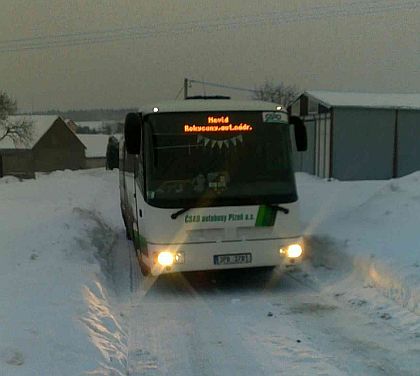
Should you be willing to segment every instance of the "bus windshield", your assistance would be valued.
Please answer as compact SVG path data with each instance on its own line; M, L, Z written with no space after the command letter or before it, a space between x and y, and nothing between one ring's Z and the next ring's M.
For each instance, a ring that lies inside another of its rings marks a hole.
M169 208L189 208L201 206L244 205L295 202L297 198L291 156L291 144L288 124L262 112L210 112L195 112L191 113L151 114L145 118L144 140L146 180L146 201L153 206Z

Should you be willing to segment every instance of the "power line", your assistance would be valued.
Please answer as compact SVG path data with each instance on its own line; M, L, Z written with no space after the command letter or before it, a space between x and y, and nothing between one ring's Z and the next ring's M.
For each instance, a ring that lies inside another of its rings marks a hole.
M32 37L0 41L0 53L63 47L79 46L90 44L107 43L131 39L153 38L170 35L179 35L196 32L208 32L226 30L233 30L249 26L250 27L263 24L265 26L269 25L274 26L282 24L318 20L326 18L365 15L373 15L400 10L412 10L420 8L420 2L416 0L405 1L387 0L374 0L369 2L363 1L353 1L342 6L319 6L293 11L275 11L257 15L220 18L216 20L207 21L191 21L174 24L161 24L157 26L143 26L87 32L80 32Z
M14 40L15 45L11 44L12 41L4 41L0 42L0 52L10 52L22 50L48 48L60 47L117 41L125 39L133 39L154 37L171 34L183 34L187 32L229 29L263 23L267 23L276 24L290 22L296 22L299 20L311 20L334 16L363 14L381 11L392 11L403 8L420 7L419 1L411 1L398 4L393 3L385 7L378 8L379 1L374 1L373 3L353 2L346 7L358 5L361 9L348 9L333 7L332 6L311 8L302 12L284 12L277 17L277 12L268 15L250 16L242 16L230 19L228 23L219 22L201 23L197 21L177 24L168 29L163 29L142 27L122 29L116 29L93 32L65 34L45 37L43 42L43 37L25 38L18 40ZM59 38L55 40L50 38Z

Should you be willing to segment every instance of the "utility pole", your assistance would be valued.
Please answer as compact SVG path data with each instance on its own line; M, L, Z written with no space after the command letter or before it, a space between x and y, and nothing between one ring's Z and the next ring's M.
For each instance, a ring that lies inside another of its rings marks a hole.
M188 80L189 82L188 78L185 78L184 81L184 99L187 99L188 95Z

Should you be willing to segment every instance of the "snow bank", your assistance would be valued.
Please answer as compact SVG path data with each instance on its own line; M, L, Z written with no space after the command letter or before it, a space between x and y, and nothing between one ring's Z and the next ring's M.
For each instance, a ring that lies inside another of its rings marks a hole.
M4 184L15 183L20 181L20 179L14 176L5 176L1 178L0 179L0 184Z
M118 204L117 177L114 172L92 171L93 173L65 171L40 176L35 180L20 181L1 178L0 193L0 286L0 368L9 375L80 375L88 372L104 375L121 375L126 366L126 355L125 332L110 308L107 281L109 255L121 224Z
M327 181L304 174L297 174L298 189L300 194L302 216L305 224L305 231L314 262L320 264L343 268L354 268L361 273L364 284L370 284L382 290L384 294L420 316L420 171L402 178L385 181L363 181L351 182Z

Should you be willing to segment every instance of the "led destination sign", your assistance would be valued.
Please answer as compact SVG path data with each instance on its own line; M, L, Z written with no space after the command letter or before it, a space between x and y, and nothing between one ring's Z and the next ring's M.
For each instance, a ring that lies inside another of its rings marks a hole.
M207 124L184 124L184 133L193 133L226 132L250 132L254 129L250 124L242 122L238 123L231 123L229 116L219 116L221 117L208 116L207 120Z

